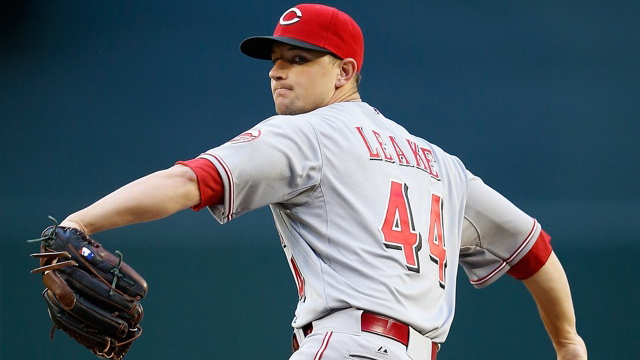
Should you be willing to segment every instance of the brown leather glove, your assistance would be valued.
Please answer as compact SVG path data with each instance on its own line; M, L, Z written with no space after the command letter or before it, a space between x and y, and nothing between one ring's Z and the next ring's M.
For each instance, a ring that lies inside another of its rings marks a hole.
M117 360L121 360L131 346L133 341L141 335L142 330L139 324L143 316L143 310L139 301L147 294L147 282L134 270L122 261L122 254L116 250L117 257L79 230L74 228L60 227L56 224L43 231L41 239L29 240L41 242L41 252L30 255L40 259L40 267L32 270L32 273L42 273L45 286L43 296L54 324L51 334L51 339L56 328L61 329L76 341L86 347L99 357Z

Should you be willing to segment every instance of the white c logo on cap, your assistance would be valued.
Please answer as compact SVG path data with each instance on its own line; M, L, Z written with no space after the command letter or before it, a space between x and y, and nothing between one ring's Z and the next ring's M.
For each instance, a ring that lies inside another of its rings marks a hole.
M301 11L295 7L292 8L288 10L280 17L279 22L280 25L289 25L297 22L301 19L302 15ZM290 20L284 20L285 16L292 12L294 12L297 16Z

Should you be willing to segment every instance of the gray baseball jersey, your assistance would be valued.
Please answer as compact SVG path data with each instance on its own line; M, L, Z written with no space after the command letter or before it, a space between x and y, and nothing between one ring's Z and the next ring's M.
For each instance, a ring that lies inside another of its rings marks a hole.
M460 261L473 284L479 287L493 282L523 256L533 244L540 230L536 222L467 171L460 160L421 138L415 136L364 102L345 102L333 104L302 115L271 117L227 143L200 155L216 166L225 185L224 204L209 207L216 220L224 223L248 211L267 205L271 207L281 242L298 288L299 301L292 326L300 327L337 309L352 307L386 315L406 323L436 342L444 342L454 315L457 265Z

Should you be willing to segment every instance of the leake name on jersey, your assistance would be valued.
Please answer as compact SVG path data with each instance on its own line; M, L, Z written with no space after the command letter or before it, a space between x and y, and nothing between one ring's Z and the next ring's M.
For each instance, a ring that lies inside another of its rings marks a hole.
M362 140L368 154L370 160L383 161L391 163L395 163L401 166L405 166L417 168L426 172L436 180L440 180L439 174L436 167L436 162L431 149L423 147L410 139L401 139L405 141L400 141L391 135L384 135L374 130L365 130L359 126L355 128Z

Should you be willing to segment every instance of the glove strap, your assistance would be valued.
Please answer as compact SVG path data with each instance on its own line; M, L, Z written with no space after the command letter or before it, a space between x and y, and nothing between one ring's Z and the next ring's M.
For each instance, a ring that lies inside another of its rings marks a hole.
M115 268L110 271L114 274L111 286L110 295L112 295L116 285L118 278L120 278L125 277L121 274L120 270L122 263L123 259L123 255L120 251L116 250L115 253L118 255L119 259L117 264Z

